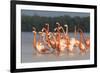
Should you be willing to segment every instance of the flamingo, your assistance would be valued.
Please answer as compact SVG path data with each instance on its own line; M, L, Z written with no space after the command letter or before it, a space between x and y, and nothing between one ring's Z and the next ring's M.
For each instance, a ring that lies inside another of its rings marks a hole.
M67 44L65 45L67 45L67 49L69 52L69 54L73 54L74 46L76 41L74 37L72 38L69 37L68 32L68 25L66 25L68 24L64 25L66 29L65 38Z
M91 38L87 37L85 42L86 44L86 48L89 49L90 47L90 39Z
M79 42L80 53L83 54L86 52L86 48L84 44L82 42L83 37L81 31L80 34L80 44Z
M68 31L68 25L65 25L66 29L66 33L63 28L63 27L60 26L60 23L59 26L58 24L59 28L56 28L57 32L57 33L56 37L57 35L56 40L57 45L58 44L56 48L58 48L58 52L61 53L65 52L66 50L66 49L71 53L72 53L74 48L75 40L74 38L69 38ZM60 30L62 30L64 34L64 36L59 33L61 33Z
M61 53L63 53L65 51L65 48L68 47L66 46L66 42L65 39L62 36L59 36L60 38L57 37L57 35L55 36L53 33L50 35L51 37L50 37L50 42L53 49L55 50L56 53L61 56ZM57 37L57 38L56 37Z
M44 41L41 41L42 32L39 32L40 36L38 41L36 41L36 28L33 27L33 32L34 36L33 41L33 47L35 48L37 52L41 54L46 53L50 53L50 51L47 46L42 42Z
M50 24L46 23L42 30L42 32L46 33L45 34L44 37L46 37L44 40L44 41L49 47L50 48L55 48L55 45L53 33L52 35L50 31L49 33L49 25Z
M49 36L50 37L48 37L50 42L49 43L54 50L56 47L56 40L55 36L53 32L51 33L50 31Z
M60 27L55 29L57 30L56 37L57 35L56 39L56 43L57 47L56 45L57 51L58 53L62 53L65 52L65 51L67 47L67 50L71 53L72 53L74 48L75 42L75 38L69 38L68 31L68 25L65 25L66 29L66 34L64 30L60 25L61 24L57 25ZM62 32L60 32L61 28L64 34L64 35L63 37L60 33Z
M56 42L55 40L56 44L56 50L58 54L62 53L66 50L64 49L68 46L66 46L66 42L64 38L61 34L61 31L59 30L62 30L64 34L64 30L63 27L59 24L61 23L56 22L57 26L54 30L57 31L56 34L56 40L55 38Z
M80 49L80 53L83 54L86 52L86 47L85 44L83 43L83 33L81 29L79 29L80 32L79 33L80 33L80 40L76 39L77 32L75 31L75 46L78 47ZM76 29L75 29L76 30Z
M90 37L87 36L87 37L84 35L82 30L80 29L81 34L84 40L84 41L86 47L86 51L87 50L90 48Z
M66 38L67 36L66 40L67 39L66 43L67 41L67 48L69 52L69 53L73 54L74 48L74 46L79 47L81 52L83 53L83 50L84 52L86 48L85 47L83 43L82 42L82 34L80 32L80 41L77 39L76 38L77 33L76 30L76 25L75 27L75 31L74 36L75 34L74 38L68 38L68 25L65 25L66 29L66 35L67 33ZM69 40L69 41L68 42L68 40Z
M46 34L46 41L49 42L48 36L49 32L49 24L47 22L43 28L42 27L42 32L45 32Z

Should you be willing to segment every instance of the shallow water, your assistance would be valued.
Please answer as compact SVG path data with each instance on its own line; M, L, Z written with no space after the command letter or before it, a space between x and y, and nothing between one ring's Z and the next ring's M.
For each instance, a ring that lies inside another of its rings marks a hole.
M39 62L43 62L47 61L45 62L50 61L64 61L79 60L85 60L90 59L90 52L89 51L85 54L84 55L80 55L79 49L77 47L76 49L73 56L69 55L66 51L62 56L58 56L54 54L48 54L40 55L36 55L36 51L33 47L32 45L33 37L34 36L32 32L22 32L21 35L21 40L22 38L21 43L21 62L24 63ZM72 37L75 35L73 33L69 33L71 38ZM83 33L87 36L89 36L89 33ZM78 34L78 40L80 36ZM40 36L37 36L37 40L38 38Z

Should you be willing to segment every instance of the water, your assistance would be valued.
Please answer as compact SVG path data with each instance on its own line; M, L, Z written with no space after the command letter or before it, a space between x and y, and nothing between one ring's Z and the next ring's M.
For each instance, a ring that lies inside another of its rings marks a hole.
M64 61L79 60L85 60L90 59L90 52L89 51L84 55L80 55L79 53L79 49L77 48L75 52L74 56L71 56L66 53L65 54L61 56L57 56L54 54L47 54L39 56L36 55L36 51L33 47L32 45L33 37L34 36L32 32L22 32L21 35L21 40L22 38L21 43L21 62L24 63L40 62L55 61ZM73 37L73 33L70 33L70 37ZM89 33L83 33L87 36L89 36ZM79 39L79 34L78 37ZM38 35L37 38L39 37Z

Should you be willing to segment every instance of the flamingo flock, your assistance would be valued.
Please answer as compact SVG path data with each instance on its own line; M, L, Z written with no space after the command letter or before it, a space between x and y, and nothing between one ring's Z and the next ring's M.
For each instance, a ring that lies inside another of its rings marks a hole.
M33 41L33 48L35 48L37 53L42 54L50 54L55 53L53 54L59 55L65 52L66 50L68 54L73 54L75 49L77 48L81 51L78 53L84 54L88 51L86 50L89 50L90 46L90 40L89 36L86 37L81 29L76 30L76 28L75 26L74 37L70 37L70 35L68 33L68 25L64 25L65 29L66 27L66 32L64 29L60 24L59 22L56 22L56 28L54 28L54 32L50 32L49 29L49 25L47 22L40 32L36 32L36 28L35 27L31 28L33 29L33 36L34 34ZM37 39L36 40L37 34L37 33L39 34L39 38ZM78 33L80 35L80 39L77 38Z

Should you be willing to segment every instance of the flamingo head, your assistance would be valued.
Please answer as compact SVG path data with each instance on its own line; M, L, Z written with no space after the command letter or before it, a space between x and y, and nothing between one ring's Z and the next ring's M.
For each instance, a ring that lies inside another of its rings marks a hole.
M36 28L34 27L31 28L33 29L31 30L36 31Z
M67 23L66 25L63 26L68 27Z

